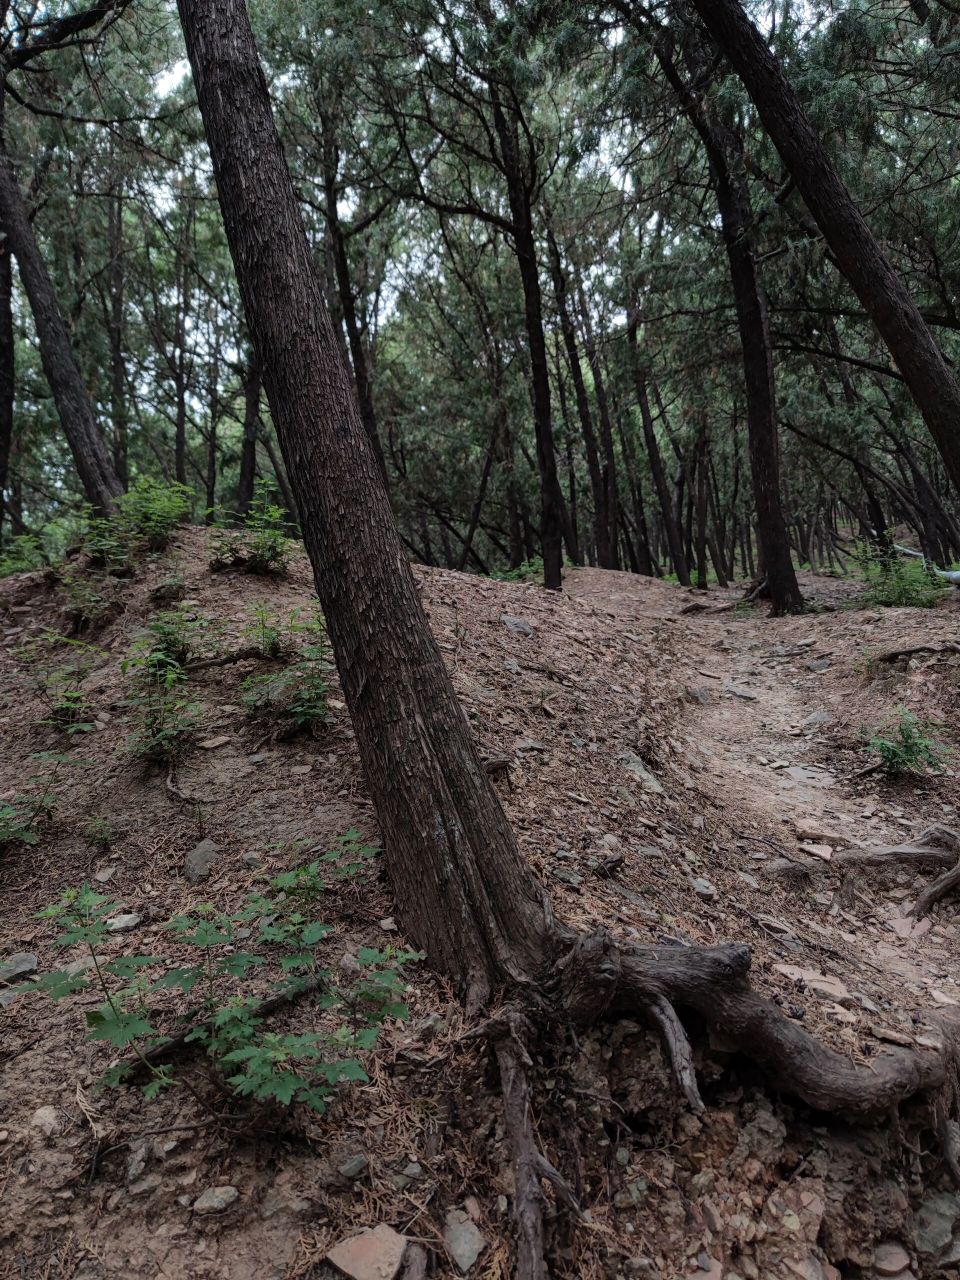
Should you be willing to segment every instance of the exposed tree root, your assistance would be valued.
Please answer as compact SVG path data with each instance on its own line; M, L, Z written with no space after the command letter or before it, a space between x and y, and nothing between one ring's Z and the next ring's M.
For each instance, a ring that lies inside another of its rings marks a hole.
M214 657L188 662L185 668L189 674L204 670L221 667L242 661L252 659L263 661L271 661L271 655L265 654L263 650L256 646L249 646Z
M778 859L768 864L767 873L778 879L797 882L815 875L822 875L832 870L846 876L853 868L888 867L898 868L910 864L931 865L946 869L919 896L913 908L913 916L922 919L940 899L960 885L960 832L940 824L932 824L911 841L896 845L845 850L838 853L829 861L814 858L798 860Z
M677 1041L678 1018L663 1016L664 1005L694 1010L769 1074L774 1084L819 1109L857 1118L875 1116L920 1091L939 1088L949 1079L960 1054L960 1020L950 1022L943 1016L930 1017L932 1026L939 1032L940 1046L934 1049L888 1051L862 1066L828 1047L787 1017L770 1001L753 990L749 984L750 950L741 945L696 948L655 946L624 949L620 952L619 977L610 991L610 939L597 934L577 941L563 971L579 970L578 982L561 982L574 993L576 1014L581 1022L592 1022L605 1015L635 1015L639 1009L651 1016L663 1035L680 1085L688 1096L693 1068L686 1035ZM599 994L591 1014L582 994L592 980Z
M908 658L922 654L960 654L960 643L949 641L944 641L940 643L929 643L894 649L877 654L871 655L871 661L875 664L891 664L901 659Z
M206 802L200 798L192 795L181 790L177 784L175 765L171 761L166 777L165 784L167 793L173 798L196 807L200 807Z

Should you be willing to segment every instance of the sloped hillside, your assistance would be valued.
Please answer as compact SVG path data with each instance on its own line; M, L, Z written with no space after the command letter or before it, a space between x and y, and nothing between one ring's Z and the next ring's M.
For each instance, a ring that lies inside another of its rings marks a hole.
M957 731L957 610L840 610L772 622L718 594L707 603L666 584L592 569L571 573L564 595L439 570L417 569L423 601L522 848L568 922L675 945L745 940L754 950L754 980L793 1017L863 1063L890 1044L937 1044L939 1013L960 1005L955 901L948 896L920 920L909 911L946 856L855 861L855 852L900 844L934 822L957 826L954 773L893 785L869 769L858 734L905 704ZM473 1027L425 962L408 964L407 1019L387 1018L361 1081L337 1086L328 1110L247 1108L212 1097L201 1054L183 1054L181 1085L148 1101L137 1087L97 1088L114 1051L86 1038L84 1016L101 1002L91 988L54 1002L38 993L0 995L0 1154L6 1174L0 1248L6 1274L26 1276L315 1277L330 1275L508 1276L511 1180L498 1099ZM177 962L183 943L167 922L204 904L234 915L275 877L332 849L347 831L372 848L378 837L344 706L332 674L321 715L299 733L265 685L318 646L309 568L301 557L281 580L210 570L206 532L188 529L113 593L97 625L76 633L76 605L53 574L16 575L0 583L0 799L30 821L30 843L13 837L4 845L0 959L19 955L23 977L85 960L83 946L55 947L56 927L35 913L87 880L127 919L96 945L101 961L136 953ZM849 1128L796 1104L704 1028L691 1024L706 1112L691 1114L649 1029L622 1022L613 1033L591 1032L539 1069L538 1090L569 1123L542 1133L561 1167L578 1170L579 1221L558 1204L550 1222L558 1274L573 1276L823 1277L960 1274L960 1199L950 1187L926 1101L905 1107L900 1124ZM136 660L145 626L173 608L189 645L183 699L191 725L171 765L144 763L130 746L144 719ZM366 951L402 945L376 856L330 884L316 910L330 929L315 950L335 983L351 982ZM271 1025L303 1034L325 1025L325 1011L309 993L276 1009ZM391 1233L365 1239L371 1271L336 1245L379 1223L407 1240L402 1263ZM171 991L159 1008L165 1032L192 1000ZM65 686L80 696L79 732L55 702ZM266 976L256 968L243 975L242 994L265 992ZM876 653L928 645L926 650L876 662Z

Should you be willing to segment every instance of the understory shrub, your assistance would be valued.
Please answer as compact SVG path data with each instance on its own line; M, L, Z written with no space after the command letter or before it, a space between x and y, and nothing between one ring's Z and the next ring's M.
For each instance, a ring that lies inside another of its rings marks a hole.
M867 739L866 750L877 757L883 770L890 775L921 774L928 770L940 771L951 749L932 735L934 726L920 720L907 707L897 707L895 718L879 728Z
M113 1055L130 1050L132 1056L107 1069L102 1084L116 1086L136 1071L149 1098L183 1079L173 1061L164 1061L163 1048L177 1022L165 994L175 990L189 995L194 1009L185 1041L200 1046L219 1101L225 1090L231 1097L283 1108L297 1102L322 1113L339 1082L368 1080L358 1055L372 1051L384 1019L407 1017L402 969L419 954L392 948L359 950L360 975L354 980L335 979L320 953L331 927L315 918L313 908L332 882L358 875L375 852L350 831L313 862L273 878L265 893L251 895L236 912L224 912L204 903L166 923L189 962L175 965L161 955L129 954L105 962L101 955L110 936L108 920L120 907L86 885L69 889L40 915L60 927L57 943L63 948L83 947L89 967L74 965L20 986L19 991L40 990L57 1000L85 991L99 992L101 1004L86 1013L87 1039L107 1043ZM310 991L323 1028L300 1034L269 1028L263 1002ZM257 973L269 976L255 995L250 988Z
M267 576L282 576L288 567L292 544L286 533L287 525L285 510L271 500L265 487L258 486L255 498L240 527L231 529L219 528L212 532L210 542L211 555L210 566L213 571L238 569L251 574Z
M865 603L879 607L907 607L932 608L942 596L944 585L922 560L902 559L893 551L888 552L874 544L860 544L853 556L860 566L865 586L862 599Z

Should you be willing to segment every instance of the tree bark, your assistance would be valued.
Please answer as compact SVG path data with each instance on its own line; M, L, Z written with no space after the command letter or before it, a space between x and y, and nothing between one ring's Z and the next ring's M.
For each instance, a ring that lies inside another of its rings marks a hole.
M734 141L718 123L711 119L668 55L662 48L657 55L665 74L705 147L721 221L721 233L729 265L743 361L749 448L760 552L768 595L775 615L802 611L803 601L792 560L781 498L780 457L777 421L773 357L768 305L751 239L752 208L745 177L735 167L739 162Z
M297 501L307 548L380 827L399 914L407 933L477 1006L499 985L531 982L540 967L551 922L548 902L529 873L470 733L422 609L314 269L295 193L274 123L267 89L243 0L177 0L213 166L224 222L252 340L264 372L264 385Z
M0 148L0 221L18 265L19 275L33 315L43 367L86 497L97 510L108 513L115 509L116 499L123 490L96 422L92 405L73 356L63 315L37 242L9 156L5 149Z
M0 240L0 544L2 544L3 524L6 511L6 495L13 436L15 384L15 354L12 300L12 266L9 246L4 240Z
M909 292L876 239L839 176L800 101L775 58L737 0L691 0L701 20L740 77L762 121L842 271L890 351L939 450L956 492L960 491L960 386Z
M244 417L236 509L238 514L245 515L249 510L253 500L256 474L256 446L260 415L261 374L255 355L251 352L248 358L243 381L244 407Z

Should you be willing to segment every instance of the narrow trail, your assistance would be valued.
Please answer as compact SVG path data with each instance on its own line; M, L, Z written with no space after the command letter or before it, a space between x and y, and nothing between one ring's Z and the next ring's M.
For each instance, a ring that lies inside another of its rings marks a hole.
M864 675L864 653L917 637L917 610L872 611L848 609L777 619L758 609L735 610L740 592L713 590L706 596L670 585L587 571L575 575L571 590L622 621L656 617L677 625L681 650L688 655L686 726L697 788L713 800L732 831L742 836L739 873L764 889L764 865L782 851L789 856L823 858L823 878L792 895L791 904L805 928L846 954L843 976L851 985L868 972L895 1003L930 1009L960 1001L960 990L952 985L960 944L953 904L933 917L914 923L909 912L918 893L931 879L929 868L909 866L864 870L848 877L844 892L828 861L837 850L898 844L934 822L960 826L949 786L937 778L896 784L863 769L868 758L856 749L862 723L876 723L897 699L896 679L876 691ZM944 639L956 634L956 611L952 608L942 614L929 611L921 625ZM808 577L803 590L813 599L818 591L832 604L843 601L844 585ZM923 670L902 674L903 683L925 679Z

